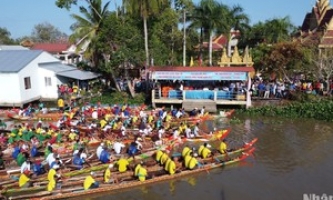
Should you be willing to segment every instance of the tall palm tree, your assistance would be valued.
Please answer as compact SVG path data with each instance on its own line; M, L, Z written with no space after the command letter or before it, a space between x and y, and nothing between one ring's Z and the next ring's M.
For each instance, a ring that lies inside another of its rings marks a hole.
M209 65L212 65L212 40L214 32L221 34L222 33L228 36L231 29L241 27L248 23L249 20L246 14L243 13L243 9L239 6L235 6L231 8L226 5L219 3L214 0L202 0L199 4L195 6L194 12L190 18L191 22L191 27L200 28L200 35L201 40L200 45L200 55L202 51L203 32L208 33L209 43Z
M169 3L168 0L123 0L123 5L128 13L139 16L141 17L143 21L144 37L145 47L146 61L145 66L148 67L149 65L149 55L148 34L148 28L147 24L148 18L152 15L158 14L161 8L168 3Z
M268 22L267 27L266 33L270 40L270 41L274 43L279 42L290 39L291 38L290 35L293 30L295 27L291 22L289 17L288 16L283 18L278 19L278 18L273 19Z
M110 2L107 2L103 7L102 0L86 0L88 7L86 8L81 5L80 10L81 15L73 14L70 16L76 20L76 23L72 27L74 32L69 39L73 42L77 42L77 48L80 49L84 46L86 48L85 55L90 58L92 67L97 67L99 63L99 58L101 56L97 49L94 45L92 41L96 39L98 36L106 18L108 14L108 7Z

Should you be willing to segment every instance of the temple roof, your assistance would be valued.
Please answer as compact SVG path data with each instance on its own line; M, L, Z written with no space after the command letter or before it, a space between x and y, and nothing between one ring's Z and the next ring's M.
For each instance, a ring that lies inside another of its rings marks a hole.
M326 23L326 30L323 35L319 45L319 48L322 48L333 47L333 18L328 22L330 23Z

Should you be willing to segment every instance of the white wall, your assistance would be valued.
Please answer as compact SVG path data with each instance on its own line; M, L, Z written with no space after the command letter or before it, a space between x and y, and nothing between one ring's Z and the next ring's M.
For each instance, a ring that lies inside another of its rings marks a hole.
M40 94L42 98L50 99L54 99L58 98L57 87L57 86L59 83L59 81L54 72L43 68L39 67L39 80L37 80L41 83L39 84L40 90ZM47 85L45 82L45 78L50 78L51 80L51 85Z
M0 81L1 79L0 89L1 93L0 98L0 105L4 105L11 106L16 103L20 103L21 99L19 87L19 79L17 74L15 73L0 73Z
M42 52L37 58L32 61L24 68L20 71L19 72L19 79L21 91L21 101L24 103L42 98L44 94L45 95L49 98L57 98L57 91L55 82L54 74L54 72L52 76L52 73L44 75L45 72L41 73L40 68L38 64L40 63L51 62L59 62L59 60L55 58L50 54L46 52ZM30 76L31 84L31 88L26 90L24 86L24 78ZM48 75L50 75L51 79L52 86L50 87L46 87L44 77Z

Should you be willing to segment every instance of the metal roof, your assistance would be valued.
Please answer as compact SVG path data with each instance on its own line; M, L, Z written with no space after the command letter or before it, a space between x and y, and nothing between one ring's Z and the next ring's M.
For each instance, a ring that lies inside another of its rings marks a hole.
M65 65L59 62L51 62L47 63L40 63L39 66L46 69L53 71L57 74L55 75L66 77L75 79L80 80L87 80L94 79L100 76L99 74L87 71L80 70L74 67L67 65Z
M87 80L94 79L100 76L101 75L92 72L86 71L82 71L78 69L73 69L75 70L59 72L58 71L57 75L62 76L79 80Z
M63 64L59 61L60 62L54 62L38 63L39 67L52 71L57 73L59 72L66 71L70 71L75 69L77 68L67 65Z
M28 48L18 45L0 45L0 50L30 50Z
M39 50L0 50L0 72L17 72L19 71L26 66L33 60L39 56L43 51Z

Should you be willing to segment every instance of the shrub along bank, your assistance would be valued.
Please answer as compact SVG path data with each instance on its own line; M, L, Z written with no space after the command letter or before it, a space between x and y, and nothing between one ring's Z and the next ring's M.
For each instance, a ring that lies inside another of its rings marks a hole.
M328 97L319 97L321 98L310 96L309 98L305 98L299 101L292 101L288 104L281 106L273 106L251 107L253 108L239 110L238 113L245 115L254 116L263 116L276 117L299 118L307 118L321 120L329 121L333 121L333 100Z

